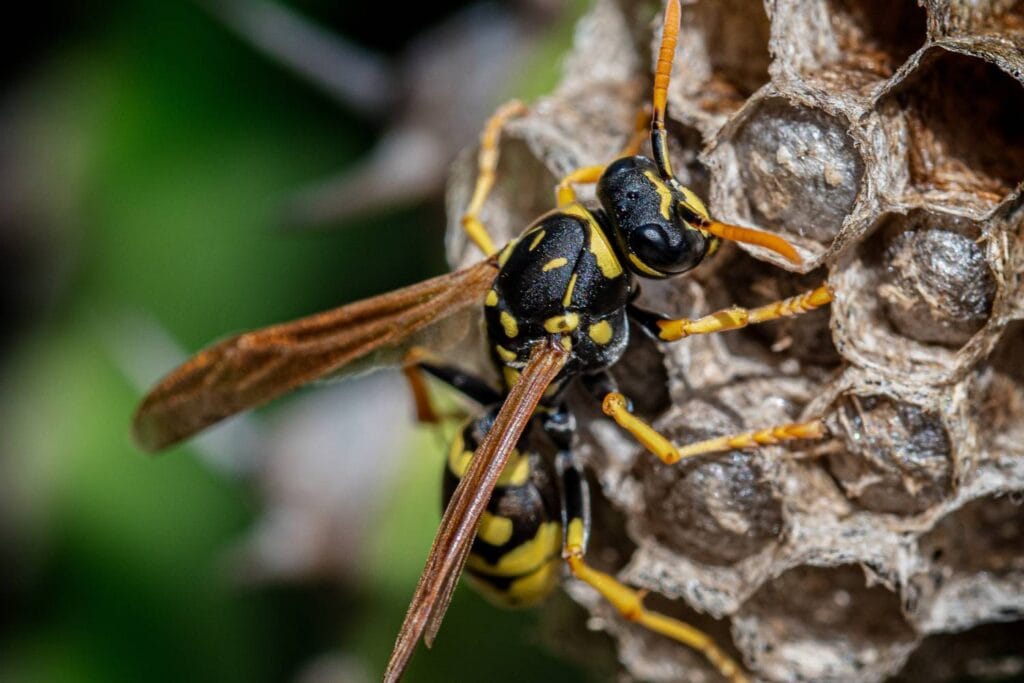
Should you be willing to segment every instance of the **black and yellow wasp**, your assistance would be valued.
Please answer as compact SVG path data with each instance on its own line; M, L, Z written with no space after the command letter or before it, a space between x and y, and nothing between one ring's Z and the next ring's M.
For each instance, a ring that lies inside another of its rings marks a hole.
M503 122L525 110L518 102L500 108L482 133L477 184L462 225L487 258L474 266L334 310L233 337L205 349L163 379L144 399L135 415L134 434L142 448L158 451L228 416L263 403L311 381L372 365L405 362L421 417L431 413L420 371L444 380L481 404L484 412L462 429L448 457L445 512L384 677L390 682L400 678L420 638L432 643L463 568L486 594L504 604L528 605L544 598L560 578L563 559L574 577L594 587L627 618L700 651L731 681L746 680L742 670L704 634L683 622L643 609L642 595L584 562L590 520L586 484L572 449L574 420L563 399L566 388L577 380L601 402L604 412L668 465L687 457L825 435L821 421L774 426L677 447L636 416L607 371L624 355L631 323L666 343L694 334L708 334L802 313L832 301L828 286L754 309L730 308L696 319L671 319L635 306L640 278L665 279L691 270L726 240L757 244L799 263L797 250L777 236L714 221L701 201L672 175L664 116L680 17L679 0L668 0L655 74L650 129L652 158L636 155L641 139L636 136L622 156L609 165L580 168L557 185L558 206L498 251L477 215L495 181L498 139ZM482 302L490 353L502 376L502 390L414 349L436 324ZM575 200L574 184L596 183L600 207L587 207ZM558 455L550 463L532 444L544 434Z

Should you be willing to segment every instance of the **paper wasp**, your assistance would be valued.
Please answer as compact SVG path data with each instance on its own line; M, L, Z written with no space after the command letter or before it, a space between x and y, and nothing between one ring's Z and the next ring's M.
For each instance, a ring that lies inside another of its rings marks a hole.
M431 644L468 558L471 575L505 601L532 602L550 591L563 557L575 577L593 586L627 618L701 651L728 679L746 680L739 667L703 633L679 621L642 609L642 595L585 564L588 518L586 488L571 449L573 419L563 401L565 389L577 380L601 400L604 412L668 465L687 457L791 440L820 438L826 430L820 421L781 425L677 447L636 416L607 371L624 354L631 322L665 343L807 312L832 301L826 285L804 294L750 310L734 307L695 319L673 319L641 309L633 303L639 291L638 278L664 279L690 271L727 240L757 244L799 264L797 250L777 236L714 221L699 198L675 178L670 164L665 120L669 79L680 22L680 0L668 0L655 73L650 131L652 158L637 155L638 139L611 165L580 168L558 183L558 207L538 219L499 252L477 216L495 180L498 135L504 122L524 109L518 102L500 108L482 133L477 184L463 221L467 233L488 258L474 266L334 310L230 338L200 352L161 381L142 402L135 417L134 430L139 445L151 451L169 446L228 416L266 402L308 382L406 358L412 377L415 366L452 384L487 408L464 429L449 459L448 504L384 677L390 682L400 678L420 638ZM483 302L489 350L505 384L500 392L453 367L406 354L440 322ZM543 472L526 429L536 423L557 448L558 508L530 517L523 506L503 513L492 505L516 486L551 499L551 478L542 486ZM589 208L576 201L573 184L596 183L600 207ZM421 413L425 413L422 381L413 380Z

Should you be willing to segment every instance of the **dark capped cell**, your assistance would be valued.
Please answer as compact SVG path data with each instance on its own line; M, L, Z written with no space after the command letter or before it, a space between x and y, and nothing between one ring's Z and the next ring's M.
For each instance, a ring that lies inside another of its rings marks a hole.
M739 129L733 142L738 158L741 179L755 222L766 228L786 231L827 244L838 234L858 195L864 174L864 163L845 127L839 119L823 112L794 105L780 98L773 98L760 103Z
M845 449L828 456L828 468L847 495L862 507L876 512L898 514L918 514L941 501L952 492L952 459L949 435L939 415L911 404L881 396L847 395L842 399L830 426L834 433L842 434Z
M885 268L879 292L887 317L898 332L917 341L936 343L956 347L963 345L987 323L996 291L996 281L980 247L975 240L953 231L941 229L921 229L902 232L893 239L884 253Z
M646 519L649 530L665 545L700 562L722 565L733 563L758 552L779 537L784 527L781 505L758 457L746 452L735 451L720 456L683 461L669 468L652 457L641 459L639 466L646 503ZM671 435L677 444L712 436L708 431L684 429ZM689 413L695 423L701 422L703 415L715 413L706 404L691 402Z

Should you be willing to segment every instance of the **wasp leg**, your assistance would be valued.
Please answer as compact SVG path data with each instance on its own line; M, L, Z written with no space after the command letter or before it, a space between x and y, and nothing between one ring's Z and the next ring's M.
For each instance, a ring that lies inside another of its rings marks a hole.
M737 307L727 308L703 317L694 319L672 319L633 306L629 308L630 317L658 339L665 341L674 341L696 334L708 334L742 328L750 324L755 324L797 315L811 311L832 302L832 292L826 283L817 288L805 293L756 308L748 309Z
M421 347L413 347L406 354L403 360L402 370L408 384L415 403L417 421L425 423L439 423L442 417L435 409L431 400L429 388L424 375L428 374L440 380L481 405L490 405L500 402L501 395L483 380L454 366L436 362L436 357Z
M810 440L822 438L828 431L821 420L779 425L759 430L712 438L678 447L643 420L632 413L629 399L620 393L614 392L606 395L602 403L602 410L621 427L634 436L642 445L666 464L671 465L684 458L739 449L752 448L797 440Z
M577 197L573 185L578 184L596 184L608 165L593 165L579 168L564 176L556 186L555 194L558 208L563 208L576 202ZM646 107L637 112L634 130L627 144L616 157L617 159L638 154L641 146L647 135L650 115Z
M470 202L461 220L462 225L469 238L489 257L495 254L497 250L493 241L479 217L483 205L495 182L499 153L498 145L502 128L509 119L522 115L527 111L526 105L517 100L512 100L499 108L488 121L480 137L480 149L478 157L478 176Z
M571 451L561 451L556 460L561 495L564 536L563 556L575 578L593 587L626 619L674 640L701 653L723 676L733 683L744 683L749 680L740 666L719 647L710 636L685 622L645 609L642 603L647 592L629 588L611 576L588 565L584 560L590 527L590 509L588 488L579 461Z

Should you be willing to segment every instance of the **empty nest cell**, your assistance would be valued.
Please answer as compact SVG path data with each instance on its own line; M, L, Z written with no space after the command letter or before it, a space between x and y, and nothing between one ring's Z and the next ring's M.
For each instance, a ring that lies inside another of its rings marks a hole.
M826 0L832 29L840 57L839 61L825 64L839 77L847 79L850 86L872 86L888 78L915 52L925 44L927 37L927 19L925 9L914 0Z
M683 109L714 115L728 114L738 109L749 96L769 81L768 67L770 62L768 48L770 25L761 0L701 0L693 5L684 5L678 55L675 64L678 82L684 97L679 103Z
M1024 490L1005 495L984 497L970 502L946 516L927 533L920 538L918 544L920 554L936 565L946 568L950 574L972 575L983 572L1001 575L1024 572Z
M751 218L764 228L809 238L826 245L839 233L858 196L864 174L864 163L843 121L822 111L793 104L779 96L757 102L746 114L731 140L738 164L741 186L730 189L748 202Z
M954 201L957 194L966 202L980 207L992 207L1006 197L1024 177L1024 86L995 65L976 57L934 48L926 53L917 69L881 102L881 111L886 118L900 117L905 128L905 140L911 190L924 195L936 193L947 201Z
M948 432L939 415L924 408L883 396L847 394L842 397L830 420L833 433L841 434L845 448L827 456L828 469L847 495L863 508L876 512L907 515L920 513L942 501L952 493L952 448Z
M1004 330L1000 340L981 373L973 402L976 407L979 440L985 451L998 461L1003 458L1024 458L1024 356L1024 322L1016 321Z
M828 568L803 566L791 569L762 586L741 609L734 622L737 643L755 669L770 680L843 681L876 680L896 668L916 640L916 634L901 612L899 596L881 585L868 586L862 569L854 564Z
M889 683L916 683L922 681L937 683L975 681L1006 681L1021 680L1024 674L1024 620L1015 622L982 624L961 633L937 634L924 638L899 673Z

